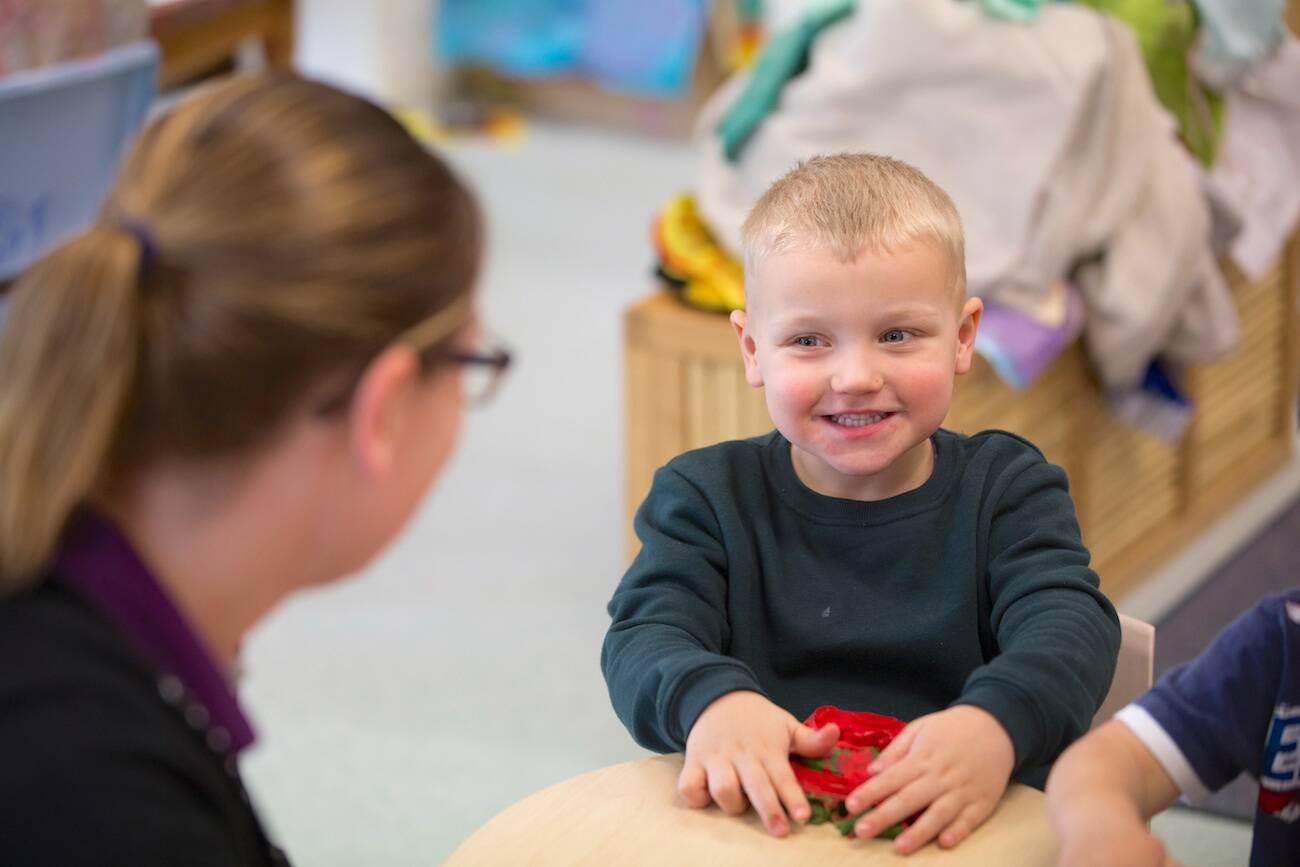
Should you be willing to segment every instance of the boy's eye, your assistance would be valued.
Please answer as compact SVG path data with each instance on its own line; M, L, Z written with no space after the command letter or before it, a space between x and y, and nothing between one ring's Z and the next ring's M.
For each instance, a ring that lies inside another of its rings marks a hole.
M817 337L809 335L803 335L795 338L794 342L796 346L812 348L819 345L819 340Z
M883 334L881 338L882 342L889 343L896 343L905 341L910 335L905 331L901 329L891 329Z

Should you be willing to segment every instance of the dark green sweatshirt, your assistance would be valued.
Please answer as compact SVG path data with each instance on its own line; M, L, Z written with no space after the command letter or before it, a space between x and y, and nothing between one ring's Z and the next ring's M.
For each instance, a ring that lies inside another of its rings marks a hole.
M1088 566L1064 472L1016 435L993 430L969 437L941 430L935 434L936 469L922 487L882 501L865 502L828 497L809 490L794 473L789 442L778 433L684 453L659 470L634 522L643 547L607 606L613 620L602 649L602 667L615 710L640 745L660 752L680 751L697 717L712 700L737 689L760 692L801 720L820 704L893 715L907 720L957 704L980 706L1001 722L1015 747L1015 779L1041 786L1053 759L1088 727L1111 682L1120 639L1117 615Z

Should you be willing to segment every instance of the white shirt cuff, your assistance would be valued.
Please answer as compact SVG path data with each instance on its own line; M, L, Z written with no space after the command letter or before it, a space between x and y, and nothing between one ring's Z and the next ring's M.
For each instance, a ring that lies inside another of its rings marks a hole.
M1126 725L1151 753L1173 781L1188 802L1195 804L1204 801L1211 793L1198 776L1177 744L1147 710L1136 704L1130 704L1116 713L1114 718Z

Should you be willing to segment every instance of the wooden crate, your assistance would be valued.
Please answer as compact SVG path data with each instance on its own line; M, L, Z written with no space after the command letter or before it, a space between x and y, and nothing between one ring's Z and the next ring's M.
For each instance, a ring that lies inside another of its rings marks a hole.
M1300 243L1293 243L1287 258L1262 280L1251 282L1230 266L1227 270L1243 322L1240 351L1222 362L1191 368L1186 384L1197 410L1185 439L1175 446L1110 416L1079 343L1069 348L1028 390L1012 390L978 356L971 372L959 379L945 427L966 434L997 427L1025 435L1068 472L1083 531L1106 592L1120 595L1229 508L1290 457L1300 352L1296 305L1300 282ZM737 342L726 317L685 308L669 293L657 293L632 306L625 315L626 401L626 498L629 554L638 548L629 519L648 491L654 470L683 451L729 439L759 435L771 429L762 392L745 383Z

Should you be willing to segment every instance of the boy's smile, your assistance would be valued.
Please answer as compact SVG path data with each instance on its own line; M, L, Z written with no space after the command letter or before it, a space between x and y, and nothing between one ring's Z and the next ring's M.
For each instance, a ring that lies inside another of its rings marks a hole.
M811 489L830 496L867 500L884 499L922 485L931 473L933 457L929 439L947 414L955 375L968 370L982 304L978 299L965 300L953 286L944 255L931 244L919 244L888 254L863 253L847 264L820 250L798 250L768 255L749 278L750 310L733 314L750 384L765 387L769 412L778 429L792 444L792 459L798 475Z

